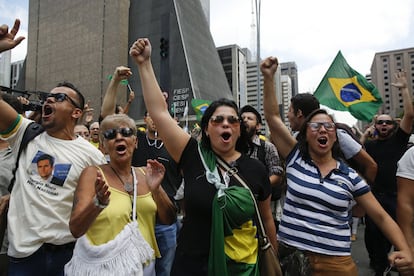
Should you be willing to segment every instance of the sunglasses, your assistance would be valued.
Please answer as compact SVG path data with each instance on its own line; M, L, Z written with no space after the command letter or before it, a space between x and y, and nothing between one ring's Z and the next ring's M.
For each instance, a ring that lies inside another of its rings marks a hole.
M117 137L117 133L119 133L124 137L132 137L130 136L134 135L134 130L130 128L126 127L128 128L117 128L109 129L104 132L103 133L104 138L110 140L111 140Z
M312 131L319 131L322 126L324 127L326 131L334 131L335 129L335 123L331 122L310 122L306 124L308 125L308 126L311 130Z
M394 122L391 120L379 120L375 123L381 125L383 124L390 125L392 125Z
M53 98L57 101L55 102L64 102L62 101L67 100L71 102L71 104L77 108L81 109L79 105L70 97L64 93L60 92L61 93L51 93L47 94L46 98L45 99L53 97L51 98Z
M224 120L227 120L228 123L233 125L238 124L240 124L240 120L239 117L231 115L227 116L227 117L220 115L216 116L212 116L210 119L210 121L213 125L217 125L220 124L224 122Z

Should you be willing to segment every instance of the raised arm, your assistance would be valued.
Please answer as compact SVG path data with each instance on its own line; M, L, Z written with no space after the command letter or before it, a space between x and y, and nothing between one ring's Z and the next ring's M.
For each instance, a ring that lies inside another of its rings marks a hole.
M130 106L135 97L135 95L134 91L131 90L129 96L128 100L126 104L123 109L124 109L124 114L128 114Z
M275 87L275 73L277 69L278 65L278 60L274 57L267 57L261 64L260 68L263 75L264 87L264 98L263 96L264 114L271 132L272 139L276 146L280 155L285 159L289 153L297 143L295 138L291 134L289 130L284 123L281 118L279 109L279 105L277 101Z
M15 109L8 104L8 103L4 101L0 92L0 119L1 117L0 124L0 133L4 132L12 130L10 129L16 121L18 114Z
M125 79L132 75L130 68L124 66L120 66L116 68L108 86L104 97L102 105L101 112L102 119L109 115L114 114L115 111L116 101L117 92L120 82Z
M404 113L400 123L400 127L403 131L407 133L411 133L412 129L412 126L414 118L414 111L411 93L410 92L408 88L408 85L405 71L401 71L394 74L396 81L392 83L392 86L399 88L400 91L403 99L403 103Z
M142 90L146 107L151 117L158 129L158 133L172 158L178 163L182 153L190 138L190 135L183 131L174 119L170 115L166 104L165 99L157 82L150 58L151 54L151 45L149 40L145 38L140 38L130 47L130 55L138 65L139 73L141 80Z
M25 38L26 37L20 36L16 38L15 38L18 31L20 27L20 20L16 19L13 27L9 33L8 28L8 26L4 24L0 26L0 53L4 51L12 49L22 42Z

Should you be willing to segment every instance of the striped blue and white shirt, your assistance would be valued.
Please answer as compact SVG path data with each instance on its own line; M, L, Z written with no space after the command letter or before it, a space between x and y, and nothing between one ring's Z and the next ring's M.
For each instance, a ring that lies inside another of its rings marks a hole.
M366 182L359 176L357 172L341 161L337 161L337 167L323 178L318 168L311 160L303 159L297 145L288 156L286 165L287 181L288 188L278 235L278 240L299 249L327 255L344 256L351 254L350 230L349 221L354 198L368 193L370 189Z

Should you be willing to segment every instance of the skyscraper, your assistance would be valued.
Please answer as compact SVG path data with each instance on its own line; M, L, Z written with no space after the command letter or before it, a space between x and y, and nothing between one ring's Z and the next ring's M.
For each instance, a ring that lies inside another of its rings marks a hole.
M128 56L129 46L139 37L149 37L153 47L152 59L156 75L162 89L169 93L169 104L176 106L176 112L179 117L183 113L185 104L193 98L212 100L221 97L232 98L209 28L207 18L199 1L169 0L147 0L133 1L125 0L113 1L91 0L87 1L75 0L71 1L57 0L52 2L44 0L30 0L29 5L29 32L26 79L26 89L47 91L63 80L72 81L84 94L86 99L91 101L91 105L99 112L110 76L118 65L127 65L133 69L133 75L128 82L137 95L129 114L136 119L142 118L145 109L136 67ZM126 87L122 87L117 101L125 103L127 96Z
M402 96L398 89L390 85L394 79L393 74L399 70L407 70L407 74L409 89L410 91L414 91L414 48L407 48L376 53L371 68L371 74L372 82L378 89L384 102L378 113L384 113L389 114L393 117L400 117L403 110L403 103Z

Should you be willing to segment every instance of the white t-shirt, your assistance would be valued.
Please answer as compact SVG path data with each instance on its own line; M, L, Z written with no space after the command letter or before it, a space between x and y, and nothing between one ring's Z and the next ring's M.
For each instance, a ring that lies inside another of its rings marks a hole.
M105 164L106 160L101 152L84 139L79 137L74 140L63 140L52 137L44 131L28 144L26 150L22 152L19 161L19 168L16 173L16 181L11 196L8 217L9 248L8 255L18 258L26 257L32 254L45 243L64 244L75 240L69 229L69 222L72 206L74 193L80 174L85 167L92 165ZM12 147L20 145L24 131L31 121L23 117L18 126L7 134L3 134L3 138L7 139ZM47 180L43 180L38 169L37 161L46 157L53 161L53 175ZM17 156L17 150L13 153Z
M396 175L397 176L405 178L412 180L414 180L414 147L410 147L404 154L398 162L398 167Z
M355 141L353 137L348 133L344 130L338 128L336 132L337 132L338 140L340 147L340 148L344 155L347 160L353 157L362 150L362 145Z

